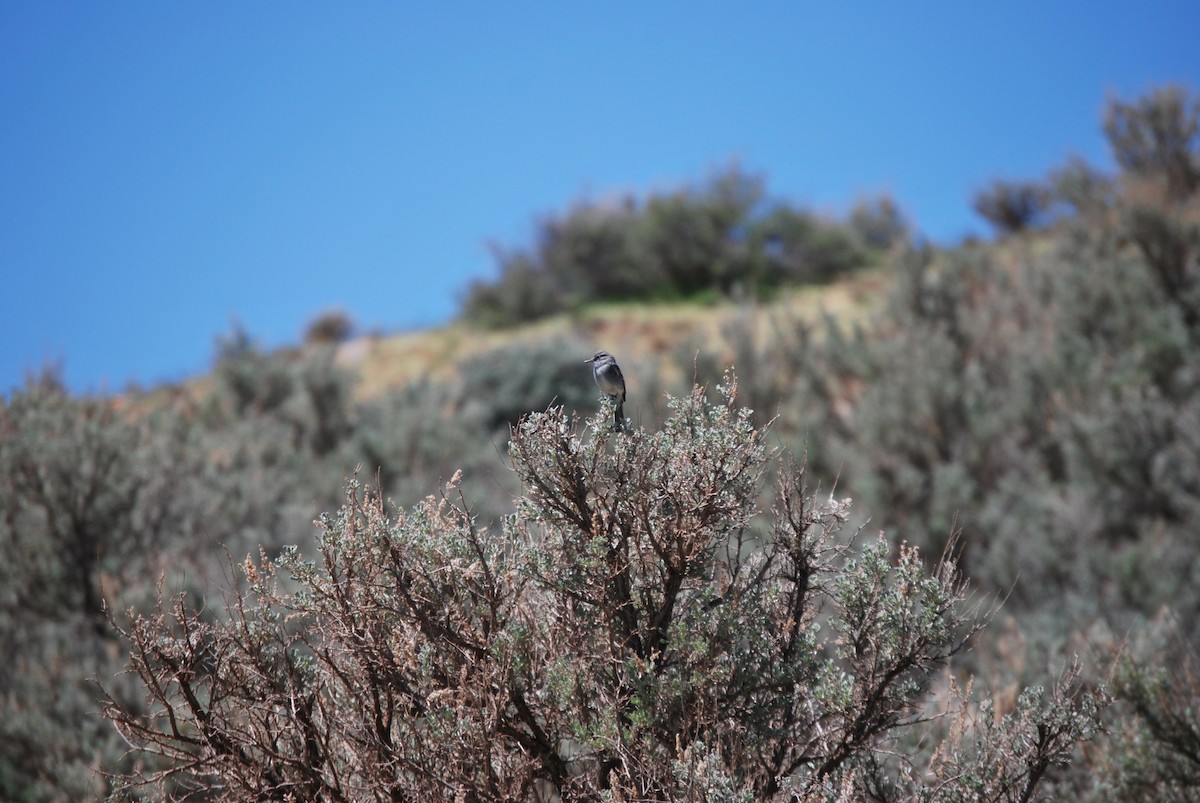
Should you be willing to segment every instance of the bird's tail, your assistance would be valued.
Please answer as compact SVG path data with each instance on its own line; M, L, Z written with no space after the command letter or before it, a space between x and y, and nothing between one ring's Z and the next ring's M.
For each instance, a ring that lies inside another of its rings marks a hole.
M625 422L623 411L623 401L618 401L615 408L614 415L614 428L617 432L623 430Z

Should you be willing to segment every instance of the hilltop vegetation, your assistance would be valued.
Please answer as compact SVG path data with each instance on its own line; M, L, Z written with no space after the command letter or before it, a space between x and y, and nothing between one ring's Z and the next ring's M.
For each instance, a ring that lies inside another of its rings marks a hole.
M494 248L500 274L494 282L475 281L464 300L463 317L483 327L511 326L607 300L649 299L658 301L713 297L765 299L790 286L827 282L881 261L886 249L908 238L908 227L895 202L886 197L858 203L845 223L827 219L767 197L763 181L731 168L712 177L706 184L640 200L630 195L604 203L580 203L560 217L552 216L540 221L532 249Z
M498 250L498 278L469 290L460 323L420 336L348 343L346 320L318 320L302 348L265 354L242 332L221 340L211 377L116 398L73 397L46 371L0 406L0 636L12 660L0 662L0 797L17 800L102 799L119 779L165 775L165 788L122 788L121 795L310 799L372 793L470 799L647 799L740 800L795 793L804 799L1189 800L1200 794L1200 548L1200 101L1172 87L1110 105L1103 124L1120 171L1113 176L1076 160L1036 182L997 181L973 200L997 236L942 249L915 241L893 202L870 202L839 223L767 199L762 183L733 169L677 194L580 205L540 223L533 247ZM630 380L630 436L595 429L596 394L582 360L601 345L617 354ZM770 450L804 461L804 481ZM100 711L114 720L143 752L132 751ZM435 497L461 471L447 501Z

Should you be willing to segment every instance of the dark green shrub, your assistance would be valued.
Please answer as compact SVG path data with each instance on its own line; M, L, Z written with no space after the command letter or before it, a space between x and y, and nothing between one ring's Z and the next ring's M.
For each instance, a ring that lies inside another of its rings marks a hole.
M332 310L320 314L307 325L304 335L304 344L315 345L325 345L341 343L349 339L354 332L355 328L353 321L343 310Z
M652 275L662 277L663 286L647 287L643 293L654 296L692 296L705 290L715 289L726 292L749 277L751 267L745 244L754 209L761 202L763 194L761 182L733 170L714 178L704 190L686 190L670 195L650 197L638 222L636 239L639 252Z
M1191 96L1180 86L1167 86L1152 91L1130 104L1114 99L1108 104L1104 124L1104 129L1115 159L1125 172L1138 178L1164 182L1171 199L1176 201L1188 199L1200 188L1200 99Z
M1081 159L1077 157L1070 159L1066 165L1053 171L1049 179L1050 188L1056 200L1070 208L1076 215L1088 216L1095 222L1114 209L1118 201L1117 186L1113 179Z
M564 288L571 304L577 305L589 300L630 298L642 295L662 279L646 272L646 264L635 251L634 232L639 213L632 198L627 198L615 204L581 204L576 206L562 219L550 217L541 226L539 253L542 269L553 283Z
M977 193L973 202L974 210L1002 234L1011 234L1046 225L1051 220L1053 195L1046 187L1039 183L996 180L988 188Z
M860 233L780 204L766 206L763 182L734 168L718 173L704 184L665 194L653 194L641 202L629 196L615 203L581 203L562 216L550 216L539 222L533 249L493 249L500 269L496 282L474 282L463 301L463 318L483 326L507 326L570 310L598 300L696 298L720 295L739 297L767 295L785 284L824 281L871 263L874 249L864 238L884 239L899 236L900 221L894 206L884 202L859 214Z
M883 251L907 242L911 236L911 225L894 199L888 196L882 196L877 198L862 200L855 204L851 211L848 221L848 227L867 248Z
M463 314L465 319L477 325L489 328L503 328L543 318L570 308L569 296L553 277L530 262L528 256L519 255L501 257L501 274L494 284L478 280L472 283L463 301Z
M871 264L872 256L857 243L849 230L821 220L811 214L780 205L755 224L753 231L753 241L761 250L762 258L761 279L767 287L828 282L851 271Z

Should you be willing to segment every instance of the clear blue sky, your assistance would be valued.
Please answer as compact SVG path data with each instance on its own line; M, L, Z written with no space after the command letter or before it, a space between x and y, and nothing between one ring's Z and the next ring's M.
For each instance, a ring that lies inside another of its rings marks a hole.
M77 2L0 0L0 394L20 383L25 371L61 358L71 388L92 391L181 379L208 370L216 337L237 320L267 347L298 342L308 319L340 306L364 329L399 330L447 322L469 280L494 271L486 243L527 244L537 216L562 210L579 197L670 189L732 162L765 177L772 196L838 214L862 195L890 192L927 236L948 243L982 227L969 208L972 193L993 178L1035 178L1075 154L1108 167L1099 116L1110 94L1131 98L1167 81L1200 89L1200 5L1195 0L1089 1L762 3L657 2L553 3Z

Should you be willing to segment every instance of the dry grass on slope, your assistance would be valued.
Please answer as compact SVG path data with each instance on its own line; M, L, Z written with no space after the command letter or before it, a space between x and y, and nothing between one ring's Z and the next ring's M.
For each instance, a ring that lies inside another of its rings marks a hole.
M483 330L458 322L432 329L384 336L368 336L347 342L339 348L338 362L359 372L359 396L366 398L424 377L442 381L454 378L464 360L488 350L503 347L520 347L520 343L558 339L565 343L583 341L616 354L625 364L660 364L662 358L686 346L710 352L718 359L729 356L724 333L730 322L750 316L760 336L767 336L772 319L780 316L814 321L825 315L848 325L865 320L877 305L887 280L885 273L875 269L829 285L799 288L768 304L740 304L728 302L713 305L629 303L595 305L575 315L562 315L514 329Z

